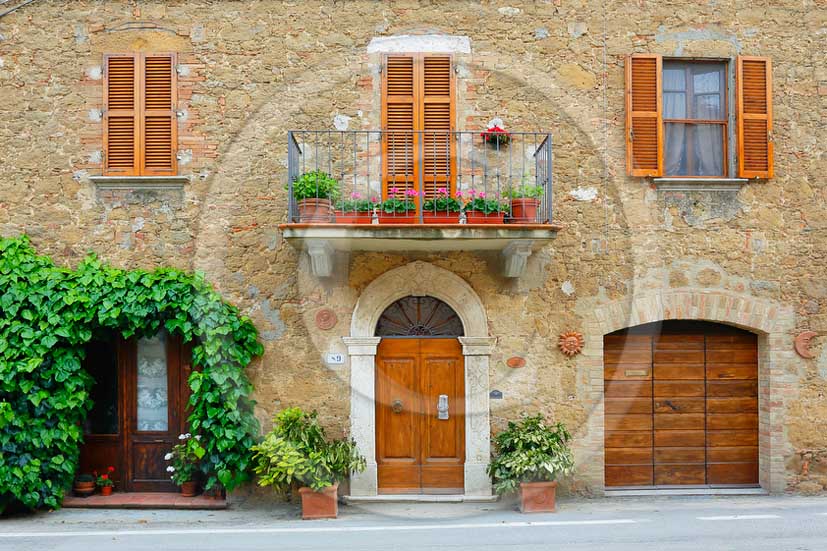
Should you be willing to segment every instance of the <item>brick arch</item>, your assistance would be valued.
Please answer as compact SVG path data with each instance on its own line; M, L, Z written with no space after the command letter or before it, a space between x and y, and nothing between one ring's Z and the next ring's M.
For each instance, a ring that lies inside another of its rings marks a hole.
M682 288L642 294L594 306L586 315L584 321L585 346L577 361L578 378L582 383L582 399L589 412L587 420L577 435L576 456L580 480L592 491L603 491L604 484L603 336L621 329L667 320L697 320L731 325L757 334L759 358L759 474L761 487L772 493L782 493L787 486L785 462L791 448L784 429L786 403L797 384L789 369L796 359L792 351L795 322L793 309L773 300L722 290Z

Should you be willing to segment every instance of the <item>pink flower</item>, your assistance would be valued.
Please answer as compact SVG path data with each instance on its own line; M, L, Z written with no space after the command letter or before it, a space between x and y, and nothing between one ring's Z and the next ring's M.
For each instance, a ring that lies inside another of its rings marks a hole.
M373 203L379 203L380 201L380 199L379 198L374 196L375 197L371 197L370 201Z
M399 191L397 187L393 187L389 189L389 194L396 195Z
M486 193L483 191L482 191L478 193L478 197L482 199L484 199L486 197Z
M439 188L437 189L437 193L441 195L446 195L448 194L447 189L443 187L444 188Z
M462 199L463 197L462 191L459 191L459 190L455 193L455 197L458 199Z
M477 192L473 189L470 189L468 193L471 198L475 197L476 193Z
M418 194L418 192L417 191L413 189L408 189L405 194L410 197L417 196Z
M349 196L353 199L357 199L361 198L361 194L358 192L352 192Z

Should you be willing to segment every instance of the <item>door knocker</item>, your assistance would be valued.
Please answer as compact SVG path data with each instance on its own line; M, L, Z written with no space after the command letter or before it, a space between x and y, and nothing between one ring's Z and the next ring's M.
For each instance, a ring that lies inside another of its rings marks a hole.
M402 412L403 410L403 404L401 400L397 399L392 402L391 407L392 411L397 414Z

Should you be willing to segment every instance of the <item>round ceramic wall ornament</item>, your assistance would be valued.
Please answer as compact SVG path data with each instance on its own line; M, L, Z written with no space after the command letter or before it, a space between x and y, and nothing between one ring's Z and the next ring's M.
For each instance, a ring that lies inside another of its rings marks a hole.
M815 357L815 355L810 349L812 339L818 335L816 332L810 331L805 331L797 336L794 341L794 349L799 356L806 359L811 359Z
M569 357L571 357L581 352L584 345L584 338L582 334L577 332L565 332L559 336L558 346L562 353Z
M333 328L337 322L337 317L334 311L329 308L323 308L316 313L315 320L317 327L321 330L328 330Z

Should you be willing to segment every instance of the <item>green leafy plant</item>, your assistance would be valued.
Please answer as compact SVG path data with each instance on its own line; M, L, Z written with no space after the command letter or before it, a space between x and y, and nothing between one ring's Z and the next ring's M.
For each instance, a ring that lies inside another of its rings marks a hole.
M338 196L339 182L329 174L320 170L314 170L303 174L292 183L293 196L296 200L313 199L334 199Z
M96 480L94 476L91 474L87 473L83 473L75 477L75 482L92 482Z
M418 194L417 190L409 189L404 191L394 187L388 190L390 196L380 204L380 211L389 214L404 214L410 211L416 211L416 204L414 199Z
M83 422L92 405L89 394L93 381L82 367L85 345L97 330L115 330L126 338L152 336L163 330L181 335L185 342L193 342L193 364L197 367L190 376L189 429L202 435L201 444L207 452L200 466L208 489L219 483L230 489L249 479L250 452L259 430L249 395L253 389L243 369L263 350L252 322L223 300L201 276L163 267L153 271L123 270L105 265L90 255L75 269L56 266L48 257L36 255L27 237L0 240L0 451L0 511L8 504L22 503L26 507L59 507L66 487L70 485L77 469Z
M99 474L95 471L96 481L96 486L101 487L114 486L114 481L111 477L115 470L113 466L109 466L107 469L107 472Z
M434 197L425 201L423 205L423 210L426 212L460 212L463 204L459 199L450 196L448 190L445 188L439 188Z
M299 408L288 408L275 415L273 430L267 434L261 443L253 447L254 472L259 476L258 484L264 487L271 486L280 491L286 491L295 483L318 491L344 479L351 472L362 472L366 466L365 458L359 455L354 441L346 439L328 440L323 427L318 423L317 412L306 413Z
M524 417L520 422L509 422L506 430L499 433L494 437L495 456L488 468L489 474L493 477L494 489L499 495L516 491L521 482L552 481L571 473L574 465L572 452L568 444L572 437L562 423L548 426L542 415Z
M335 209L344 212L371 212L375 206L379 203L379 200L375 198L371 199L363 199L357 191L350 194L350 199L341 199L336 202L334 206Z
M502 200L497 197L488 197L485 192L476 192L472 189L469 193L469 198L464 207L464 211L473 211L480 212L484 214L488 214L500 212L509 212L510 208L509 202Z
M206 453L206 450L200 445L201 435L192 436L191 433L187 433L179 435L179 444L175 445L170 452L165 455L165 460L171 462L166 471L171 473L170 479L179 486L186 482L194 481L199 474L199 466L201 461Z
M544 192L544 186L523 184L519 187L511 189L507 193L509 197L516 199L524 198L533 199L541 197Z

